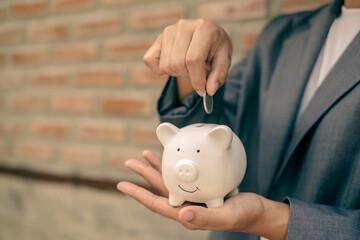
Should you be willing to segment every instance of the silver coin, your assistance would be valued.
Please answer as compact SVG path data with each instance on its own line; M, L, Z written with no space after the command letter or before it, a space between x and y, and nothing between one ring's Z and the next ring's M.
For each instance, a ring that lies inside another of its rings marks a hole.
M206 91L206 89L203 95L203 101L204 109L207 114L211 114L213 110L213 96L208 95Z

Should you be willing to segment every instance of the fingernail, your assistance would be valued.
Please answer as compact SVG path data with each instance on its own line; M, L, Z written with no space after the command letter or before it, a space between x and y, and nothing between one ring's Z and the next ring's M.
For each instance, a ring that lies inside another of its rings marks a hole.
M121 191L125 191L130 189L130 185L129 187L125 182L119 182L117 185L117 189Z
M129 160L126 160L124 164L126 166L124 167L130 168L134 165L132 159L127 159Z
M184 213L182 217L183 220L187 222L188 222L192 220L194 216L193 212L189 211L188 211Z
M200 90L195 91L199 94L198 95L202 97L204 95L204 91Z

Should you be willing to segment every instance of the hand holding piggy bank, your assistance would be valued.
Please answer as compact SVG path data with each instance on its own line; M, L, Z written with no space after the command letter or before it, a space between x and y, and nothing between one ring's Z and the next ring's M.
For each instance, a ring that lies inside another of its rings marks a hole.
M210 208L219 207L224 204L224 197L229 194L232 196L238 193L238 187L244 176L246 168L246 156L244 148L239 138L232 132L230 128L224 125L208 124L193 124L180 129L169 123L163 123L158 126L156 133L159 139L164 148L162 163L162 175L165 185L169 192L169 204L172 206L180 206L186 201L201 203L205 203Z

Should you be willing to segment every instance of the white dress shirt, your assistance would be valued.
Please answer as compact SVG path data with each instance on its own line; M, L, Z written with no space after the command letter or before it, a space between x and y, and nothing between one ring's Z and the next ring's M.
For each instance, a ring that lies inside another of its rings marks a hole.
M298 118L299 118L308 105L311 99L320 85L321 85L332 68L360 30L360 8L347 9L342 5L342 10L340 16L336 19L334 21L330 29L326 40L323 46L316 63L310 76L308 83L307 83L298 114Z

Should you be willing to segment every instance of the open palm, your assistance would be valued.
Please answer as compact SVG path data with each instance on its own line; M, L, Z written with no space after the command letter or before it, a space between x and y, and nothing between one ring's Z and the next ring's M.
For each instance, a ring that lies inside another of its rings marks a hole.
M180 207L174 207L170 206L167 198L169 194L166 188L161 175L161 159L151 151L145 150L142 155L149 164L134 159L130 159L125 162L126 167L130 169L142 177L152 186L156 189L159 195L154 194L143 188L128 182L121 182L116 186L119 190L133 198L152 211L161 215L179 222L189 229L214 230L233 231L254 232L258 225L264 220L264 212L267 210L264 201L270 201L256 194L250 193L240 193L226 200L223 206L216 208L208 208L187 203Z

